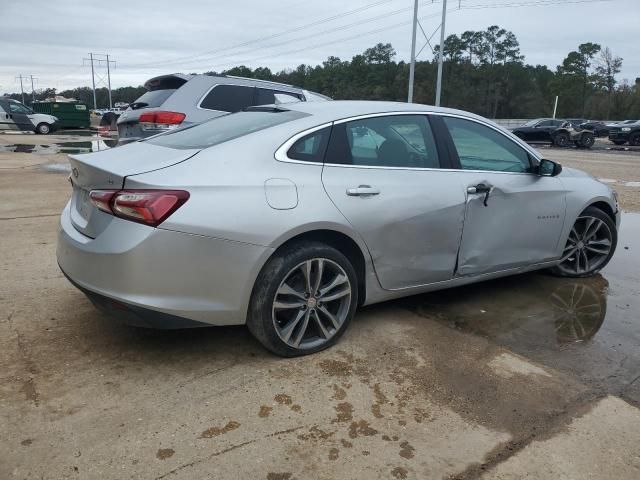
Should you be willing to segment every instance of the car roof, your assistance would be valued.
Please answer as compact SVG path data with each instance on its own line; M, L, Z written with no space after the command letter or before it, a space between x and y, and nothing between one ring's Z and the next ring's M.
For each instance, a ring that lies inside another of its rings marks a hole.
M312 115L316 121L327 122L362 115L367 115L379 113L409 112L424 113L432 113L453 114L486 121L486 119L478 115L468 112L454 109L414 103L379 101L336 100L329 102L308 102L290 103L278 105L279 108L284 109L298 111Z

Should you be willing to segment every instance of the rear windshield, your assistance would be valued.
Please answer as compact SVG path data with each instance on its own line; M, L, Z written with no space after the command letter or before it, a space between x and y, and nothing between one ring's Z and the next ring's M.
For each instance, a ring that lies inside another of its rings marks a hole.
M155 107L160 107L177 89L164 89L158 90L148 91L145 93L129 106L134 110L142 108Z
M179 149L203 149L209 147L246 135L281 124L308 116L306 113L284 110L286 111L254 111L240 112L224 115L199 124L153 137L147 141L152 144Z

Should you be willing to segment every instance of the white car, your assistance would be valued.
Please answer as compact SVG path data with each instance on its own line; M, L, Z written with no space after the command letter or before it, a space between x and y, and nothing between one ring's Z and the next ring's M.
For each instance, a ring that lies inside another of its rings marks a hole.
M32 109L17 101L7 97L0 97L0 131L29 131L40 134L48 134L60 129L60 124L58 118L51 115L39 113L34 113Z

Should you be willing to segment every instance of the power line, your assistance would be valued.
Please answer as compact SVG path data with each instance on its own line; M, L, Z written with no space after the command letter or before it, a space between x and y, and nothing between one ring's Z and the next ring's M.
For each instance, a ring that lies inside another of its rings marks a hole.
M362 6L355 9L328 17L280 32L246 41L241 43L229 46L203 52L178 59L153 62L149 62L137 64L131 64L121 65L125 67L153 66L175 64L184 64L186 60L206 56L223 51L233 50L242 47L250 45L254 43L261 42L304 30L315 26L348 16L391 2L392 0L380 0L373 3Z
M300 42L301 41L345 30L390 17L407 11L414 7L407 7L387 12L373 17L372 17L347 24L335 27L301 37L292 38L282 42L274 44L260 46L240 52L229 54L209 56L206 60L202 58L201 62L227 58L251 52L258 50L262 50ZM434 3L430 1L425 1L419 5L431 5ZM183 65L189 62L181 62Z

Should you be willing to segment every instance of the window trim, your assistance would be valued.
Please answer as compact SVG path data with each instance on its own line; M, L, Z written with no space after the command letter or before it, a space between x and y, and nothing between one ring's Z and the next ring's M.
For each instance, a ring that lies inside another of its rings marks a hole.
M473 172L478 173L493 173L515 175L533 175L528 172L504 172L488 170L464 170L455 166L452 157L448 158L449 168L392 167L386 166L372 166L337 164L324 162L322 163L291 159L286 155L289 148L300 138L321 129L331 126L352 121L383 116L414 115L425 115L428 121L433 117L447 116L471 121L490 128L525 150L533 161L533 166L541 160L539 154L528 145L515 136L510 136L508 132L503 131L498 127L471 117L452 113L436 111L420 111L397 111L374 113L347 117L303 130L285 141L276 151L274 157L278 162L319 165L349 168L427 171ZM434 130L434 137L438 148L438 140ZM451 137L447 130L448 138L452 142ZM439 155L442 153L438 150ZM433 132L433 125L431 126Z
M207 108L201 107L201 105L204 100L216 87L221 86L233 86L246 88L253 89L252 96L252 106L254 106L256 91L255 93L256 86L238 84L236 83L217 83L208 89L202 96L196 106L197 109L211 112L215 112L236 113L234 112L229 112L222 110L211 109Z

